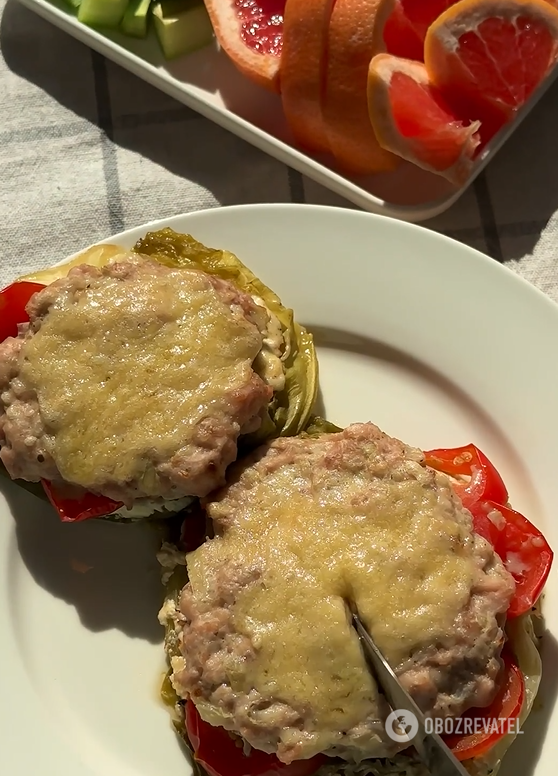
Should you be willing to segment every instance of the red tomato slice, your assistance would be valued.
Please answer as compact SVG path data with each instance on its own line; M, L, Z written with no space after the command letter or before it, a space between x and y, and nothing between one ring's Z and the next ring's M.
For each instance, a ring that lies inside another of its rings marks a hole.
M505 674L503 683L493 702L488 708L478 709L472 709L462 715L463 719L476 719L485 720L486 730L462 736L456 735L444 737L445 742L459 761L483 755L497 743L510 729L515 730L515 721L519 716L524 702L525 690L523 675L508 651L504 650L502 656L504 663ZM490 725L495 720L497 721L496 726L498 730L490 731Z
M500 539L501 528L496 525L488 516L489 510L485 509L488 502L468 505L469 510L472 514L474 531L488 541L495 549Z
M186 730L194 752L194 757L210 776L274 776L275 774L283 776L310 776L328 759L324 756L320 755L307 760L296 760L289 765L282 763L276 756L252 749L249 757L245 755L241 746L221 727L215 727L202 720L193 702L188 700L186 706Z
M522 515L506 506L508 493L501 477L489 459L473 444L460 448L433 450L425 453L427 465L451 475L469 475L472 479L466 484L454 484L454 489L461 498L464 505L472 514L474 531L490 542L516 580L516 591L507 614L510 618L526 613L535 604L543 588L551 568L553 553L542 533ZM494 509L504 518L501 525L492 521L488 515Z
M473 444L458 448L432 450L425 453L427 465L452 476L466 475L471 477L470 483L458 488L464 504L469 509L467 502L472 503L487 500L503 504L508 502L508 493L505 485L499 473L487 457Z
M485 508L497 510L504 518L505 524L499 532L494 548L516 581L516 591L507 614L510 618L525 614L537 601L547 580L553 560L553 552L542 533L524 516L511 508L488 502Z
M12 284L0 292L0 343L9 337L16 337L18 332L18 324L28 322L29 318L25 309L28 302L33 294L43 289L46 286L36 283L21 281Z
M123 506L122 502L118 502L106 497L87 492L77 499L69 488L67 493L64 487L42 480L42 486L50 502L57 511L62 522L78 522L93 518L111 514Z

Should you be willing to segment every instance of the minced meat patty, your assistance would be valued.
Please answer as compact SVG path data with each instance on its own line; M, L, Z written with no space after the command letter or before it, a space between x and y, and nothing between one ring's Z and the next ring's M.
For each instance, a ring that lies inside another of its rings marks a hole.
M388 436L372 424L355 424L338 434L275 440L232 468L228 486L208 499L206 508L215 525L215 537L186 557L190 581L177 600L168 600L159 617L171 627L167 643L172 654L172 682L180 698L192 697L203 719L238 733L253 747L276 754L285 763L323 753L350 759L393 756L398 746L386 737L383 723L389 710L366 666L360 645L347 613L347 601L355 602L361 617L402 682L425 713L435 716L458 716L470 707L490 704L497 690L505 614L514 591L514 581L489 544L473 532L471 516L456 496L447 477L424 466L422 453Z
M224 483L225 470L236 457L238 436L259 428L262 413L273 397L273 390L252 368L267 333L268 311L229 282L196 270L172 269L135 253L101 269L83 264L32 297L27 307L30 323L21 327L20 335L0 343L0 458L13 478L61 480L130 504L137 498L175 499L187 496L203 496Z

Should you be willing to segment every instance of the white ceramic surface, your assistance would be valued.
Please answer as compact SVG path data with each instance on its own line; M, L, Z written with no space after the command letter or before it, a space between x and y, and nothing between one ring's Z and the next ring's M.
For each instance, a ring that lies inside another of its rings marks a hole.
M233 250L297 312L298 319L315 333L320 357L323 410L337 424L373 419L387 432L423 448L460 445L473 440L492 458L506 480L513 504L543 528L551 544L558 549L556 442L558 438L557 364L558 306L502 266L464 246L420 227L358 212L306 206L270 205L225 208L182 216L163 222L212 246ZM135 776L188 775L191 771L157 695L164 663L157 613L162 593L154 553L160 538L148 527L98 523L61 525L50 509L13 483L0 484L0 774L19 776ZM542 700L507 759L501 776L554 776L558 753L558 739L545 731L558 720L553 704L558 685L558 579L554 569L547 587ZM149 228L145 226L108 239L129 247Z
M23 4L74 37L154 86L213 121L365 210L415 222L427 220L447 210L464 192L534 106L558 74L558 67L536 91L517 117L484 149L466 186L457 189L439 176L428 173L409 163L404 163L395 172L362 178L347 178L331 167L329 159L309 156L296 148L282 112L280 98L252 84L238 72L226 55L211 46L168 63L164 61L153 32L144 40L136 40L117 33L94 30L77 21L66 0L20 0Z

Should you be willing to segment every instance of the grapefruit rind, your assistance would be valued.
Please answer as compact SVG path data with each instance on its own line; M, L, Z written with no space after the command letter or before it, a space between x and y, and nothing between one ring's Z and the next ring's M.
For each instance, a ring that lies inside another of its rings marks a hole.
M323 114L330 148L340 169L349 174L365 175L394 170L400 163L399 158L380 147L369 119L366 94L369 62L374 54L384 50L383 39L383 26L393 6L393 0L336 0L329 24Z
M331 14L335 0L287 0L284 13L283 40L280 69L281 93L283 109L288 124L295 139L301 146L318 153L327 153L330 149L322 111L322 103L324 95L324 76L326 57L327 36Z

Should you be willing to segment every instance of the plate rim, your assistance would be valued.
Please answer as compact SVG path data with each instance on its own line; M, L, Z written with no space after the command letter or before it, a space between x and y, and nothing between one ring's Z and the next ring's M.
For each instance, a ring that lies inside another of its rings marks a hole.
M217 211L235 212L240 211L264 211L323 212L338 212L360 220L378 220L383 223L388 223L390 228L408 230L412 233L429 234L436 240L469 253L472 261L476 261L498 273L502 272L521 287L527 289L545 303L549 304L558 314L558 301L556 301L530 281L519 274L504 263L498 261L487 254L457 239L418 223L397 219L382 213L355 210L338 206L307 203L247 203L203 208L199 210L187 211L159 219L154 219L140 225L123 230L107 238L91 243L57 263L62 264L76 258L79 254L95 245L106 244L126 238L131 233L143 230L160 229L187 218L199 216L205 218ZM455 256L451 257L451 249L448 261L456 261Z

